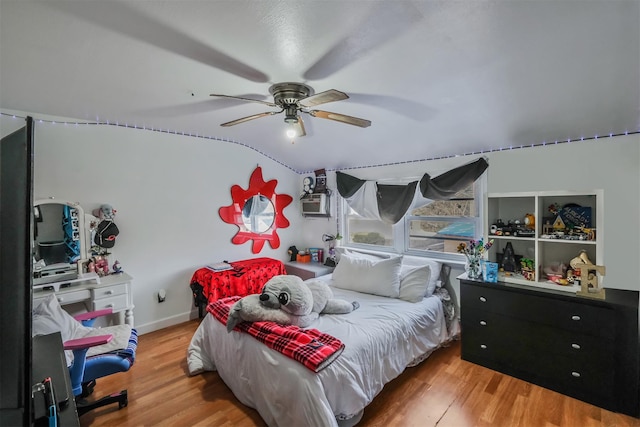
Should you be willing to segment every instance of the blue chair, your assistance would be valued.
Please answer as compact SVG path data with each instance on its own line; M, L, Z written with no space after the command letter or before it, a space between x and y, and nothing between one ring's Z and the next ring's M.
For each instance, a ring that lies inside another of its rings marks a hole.
M119 325L100 328L92 328L96 317L112 314L111 308L72 316L59 305L56 295L52 293L44 298L32 311L32 332L33 336L59 332L62 338L74 396L77 403L78 414L81 415L94 408L117 402L120 409L128 404L127 392L125 390L88 404L84 398L92 393L97 378L129 370L134 363L138 337L136 330L126 325ZM108 344L103 347L95 347L104 344Z
M77 412L79 416L93 409L114 403L118 403L120 409L128 405L127 390L112 394L90 403L84 399L92 393L96 383L96 379L120 372L128 371L134 362L138 339L136 330L132 328L127 347L119 350L87 357L88 350L92 347L109 343L114 336L110 334L68 340L63 343L64 349L73 351L74 360L69 368L73 393L76 399ZM97 318L112 313L111 308L82 314L73 317L85 327L91 327Z

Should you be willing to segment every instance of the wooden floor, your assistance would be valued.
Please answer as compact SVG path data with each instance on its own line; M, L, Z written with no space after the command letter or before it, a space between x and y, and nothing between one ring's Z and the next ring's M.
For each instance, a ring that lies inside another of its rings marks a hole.
M530 427L555 426L579 427L614 426L640 426L640 420L605 410L476 365L461 360L459 341L450 346L437 351L418 367L408 368L399 378L388 384L367 408L358 426L415 427L516 426ZM241 405L214 371L191 377L187 375L186 350L199 321L191 321L183 324L140 336L136 363L129 371L98 380L94 395L98 397L126 388L129 394L129 406L120 410L114 405L90 412L81 417L81 427L120 426L265 426L257 411Z

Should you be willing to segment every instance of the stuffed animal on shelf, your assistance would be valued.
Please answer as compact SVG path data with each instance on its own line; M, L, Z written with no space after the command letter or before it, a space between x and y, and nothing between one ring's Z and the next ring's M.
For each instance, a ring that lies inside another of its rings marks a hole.
M115 217L117 211L109 204L102 204L99 209L94 209L92 212L93 215L101 220L113 220Z
M226 326L229 333L240 322L270 321L284 325L293 325L305 328L318 318L320 314L348 314L359 307L359 303L333 298L333 293L328 284L320 280L312 280L305 282L298 276L288 275L279 275L271 278L265 285L261 294L253 294L246 296L239 300L231 307Z
M99 256L95 258L95 272L100 276L107 276L109 273L109 264L107 259L103 257Z

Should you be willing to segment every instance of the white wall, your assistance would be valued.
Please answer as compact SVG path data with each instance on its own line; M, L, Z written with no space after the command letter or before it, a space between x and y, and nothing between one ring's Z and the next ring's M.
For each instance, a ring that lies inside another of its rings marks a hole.
M207 263L224 260L230 261L263 256L286 260L286 252L302 222L296 200L301 187L296 173L255 151L239 145L211 140L110 126L42 124L36 122L35 134L34 187L35 199L54 197L79 202L88 214L103 203L110 203L117 211L115 221L120 231L110 261L119 260L124 270L134 278L133 289L135 325L143 333L184 321L196 316L189 285L193 271ZM295 201L283 211L292 224L289 228L277 230L281 240L280 248L273 250L267 242L260 254L252 254L250 243L235 245L230 242L238 227L223 222L218 215L218 208L231 204L230 187L235 184L247 189L250 175L259 163L266 181L277 179L276 193L293 195ZM1 117L2 135L21 127L24 120ZM167 291L166 301L158 304L156 294L162 288Z
M606 267L605 287L624 289L640 290L640 134L577 142L509 150L486 154L490 165L487 174L487 192L506 192L604 189L604 229L602 233L604 244L604 263ZM377 180L391 178L421 177L425 172L435 176L446 170L472 161L479 156L470 156L447 159L349 170L343 171L359 178ZM305 232L300 236L311 240L302 242L307 245L326 229L335 230L335 222L328 224L305 220ZM335 189L335 173L329 173L331 188Z
M254 151L236 144L111 126L69 126L36 123L35 164L35 198L54 196L80 202L88 213L103 203L110 203L118 210L116 221L121 231L112 255L134 279L133 283L136 325L143 333L183 321L196 315L188 286L192 273L205 263L226 259L235 260L263 256L287 260L287 247L322 247L322 233L336 233L336 195L332 197L333 218L302 219L297 200L302 188L302 176ZM603 189L605 202L604 223L604 257L607 268L606 287L640 290L640 134L552 146L489 153L488 192ZM250 244L234 245L230 243L237 227L224 223L218 216L218 208L231 203L229 188L234 184L247 188L250 174L258 164L262 167L265 180L278 179L277 192L294 196L294 202L284 210L291 223L290 228L278 230L282 243L279 249L272 250L267 243L260 254L252 254ZM419 177L426 172L434 175L473 160L474 156L344 171L363 179ZM21 127L23 120L0 116L0 134L5 135ZM167 289L167 301L161 304L157 303L155 295L160 288ZM335 172L328 174L328 187L336 192ZM454 277L462 270L453 270Z
M522 149L505 152L493 153L490 157L488 188L490 192L557 190L581 190L604 189L604 230L597 230L604 242L603 262L606 267L605 287L640 290L640 197L640 135L630 135L529 149Z

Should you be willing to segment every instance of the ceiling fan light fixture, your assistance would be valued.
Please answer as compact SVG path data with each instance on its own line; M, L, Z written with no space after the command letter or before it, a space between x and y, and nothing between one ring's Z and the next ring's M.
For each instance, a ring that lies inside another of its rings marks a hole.
M297 106L295 105L287 105L285 108L285 116L284 121L289 124L291 125L296 124L298 123Z
M319 110L308 110L310 107L327 103L349 99L348 95L338 90L332 89L316 94L312 88L306 84L290 82L272 84L269 91L273 97L273 103L256 99L219 94L211 94L211 96L227 98L259 103L281 108L281 110L261 113L245 117L220 124L224 127L232 126L266 116L285 113L284 121L295 131L295 136L302 137L306 135L303 122L300 117L300 113L308 114L314 117L331 120L363 128L371 125L371 121L338 113Z
M292 139L296 137L297 136L297 132L293 126L289 127L288 127L286 131L286 134L289 139Z

